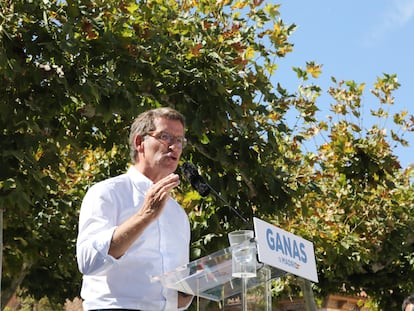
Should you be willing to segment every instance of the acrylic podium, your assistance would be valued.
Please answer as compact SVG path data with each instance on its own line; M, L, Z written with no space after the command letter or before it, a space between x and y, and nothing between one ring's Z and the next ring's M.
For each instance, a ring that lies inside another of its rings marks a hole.
M269 223L253 217L255 238L248 240L236 246L232 246L198 259L165 274L151 278L153 282L160 282L165 287L189 294L196 297L197 310L199 310L199 297L212 301L221 302L222 306L226 306L226 302L232 297L239 297L241 301L241 310L257 310L270 311L272 307L271 294L271 282L289 273L304 279L310 285L309 281L318 282L316 265L313 244L309 241L279 228ZM252 247L252 243L257 251L256 276L252 277L233 277L233 266L237 247L246 246ZM304 295L307 299L308 310L316 310L310 286L304 291ZM248 295L255 297L261 304L248 307Z
M248 292L255 292L253 294L260 303L255 303L254 310L271 311L271 281L286 274L285 271L257 262L256 277L244 278L238 278L232 277L232 246L193 261L186 265L179 267L175 270L157 277L153 277L151 281L159 281L165 287L196 296L193 303L199 304L199 297L209 300L219 302L224 306L226 300L236 297L240 299L240 310L249 310L253 308L247 308L247 296Z

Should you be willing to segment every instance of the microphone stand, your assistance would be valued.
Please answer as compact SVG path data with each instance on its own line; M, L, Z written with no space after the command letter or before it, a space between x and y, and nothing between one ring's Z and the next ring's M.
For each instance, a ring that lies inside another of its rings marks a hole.
M237 209L230 205L228 203L218 192L207 183L204 180L199 173L195 165L190 162L186 162L182 165L181 170L185 177L190 183L195 190L202 196L204 197L211 193L213 193L215 197L219 199L225 206L229 207L231 211L235 214L243 221L245 225L247 225L251 228L249 221L244 217L242 215Z
M244 223L244 224L249 226L250 228L250 224L248 220L243 216L241 214L236 208L228 204L228 202L213 188L207 183L205 183L210 190L213 195L217 198L226 206L230 208L232 212L236 214Z

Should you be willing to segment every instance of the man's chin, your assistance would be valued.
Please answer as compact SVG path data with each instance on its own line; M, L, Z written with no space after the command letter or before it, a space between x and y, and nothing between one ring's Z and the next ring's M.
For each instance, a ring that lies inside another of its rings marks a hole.
M175 159L171 158L167 158L165 162L164 163L166 168L168 168L173 172L177 169L178 165L178 161Z

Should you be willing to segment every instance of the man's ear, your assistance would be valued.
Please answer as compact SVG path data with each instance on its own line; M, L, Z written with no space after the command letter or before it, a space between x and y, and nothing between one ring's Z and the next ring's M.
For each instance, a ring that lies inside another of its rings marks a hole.
M142 142L143 144L144 138L144 136L138 135L135 136L134 144L136 149L138 150L143 147Z

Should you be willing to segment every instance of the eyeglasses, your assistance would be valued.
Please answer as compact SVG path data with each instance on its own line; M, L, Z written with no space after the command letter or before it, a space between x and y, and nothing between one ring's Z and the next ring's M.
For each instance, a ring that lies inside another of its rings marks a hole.
M166 132L161 132L159 133L148 133L147 135L163 142L169 146L174 145L176 145L182 149L186 147L187 143L187 141L185 137L179 136L174 136Z

